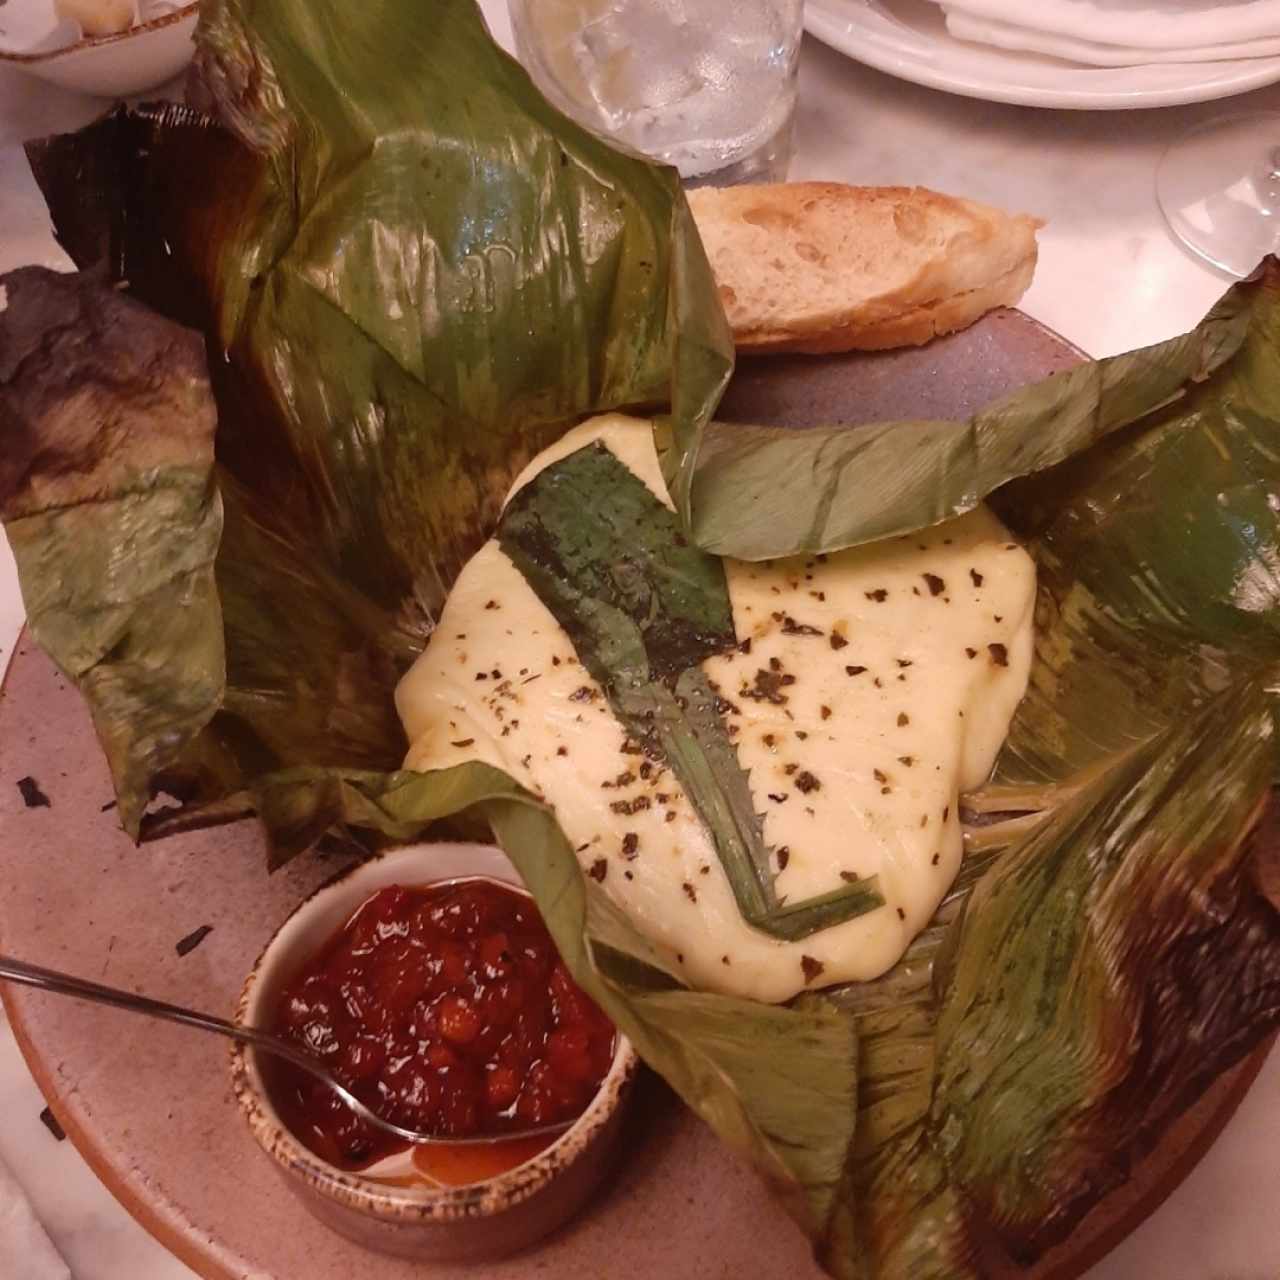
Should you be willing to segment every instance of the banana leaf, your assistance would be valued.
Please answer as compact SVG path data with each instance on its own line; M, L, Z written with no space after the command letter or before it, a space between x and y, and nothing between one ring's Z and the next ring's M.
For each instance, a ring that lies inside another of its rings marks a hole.
M966 512L1006 482L1054 466L1199 384L1238 351L1250 319L1245 295L1231 291L1195 330L1160 344L1102 361L1086 362L1043 381L1034 391L1016 391L965 420L875 424L853 433L838 425L796 432L778 427L713 422L674 425L675 446L666 457L672 495L699 545L717 553L751 561L845 547L906 533Z
M213 478L215 413L200 338L117 291L34 266L7 274L0 292L0 510L23 583L28 626L85 694L117 787L123 823L137 828L155 777L163 772L206 726L219 705L225 677L225 654L214 568L222 524L222 502Z
M855 1120L856 1050L848 1019L818 997L789 1009L749 1005L682 989L579 869L548 811L492 770L410 777L394 772L406 747L390 696L398 677L423 645L454 574L494 524L503 492L528 459L582 416L614 408L669 408L674 421L708 414L733 363L729 332L675 174L618 154L553 111L488 38L474 3L267 6L229 1L202 6L197 65L215 121L183 107L118 110L88 129L29 149L61 241L81 267L95 266L168 319L204 332L219 413L210 507L226 519L200 542L217 575L202 613L145 582L160 617L124 601L122 625L151 629L163 648L166 605L224 651L226 676L196 690L176 652L152 654L149 712L169 731L163 754L110 750L110 730L133 731L139 709L112 705L74 664L66 638L102 604L89 590L69 604L61 632L31 612L35 636L83 689L109 752L127 830L159 786L187 802L141 820L152 835L256 812L269 830L275 864L310 847L335 826L406 839L437 818L481 815L512 849L564 953L587 987L692 1104L754 1159L813 1234L826 1222ZM175 482L163 467L80 494L96 550L141 579L121 509L134 488L148 501ZM32 503L31 555L19 555L24 597L37 602L79 551L51 538L60 512ZM26 366L9 370L4 393L48 437L39 382ZM151 533L171 552L200 529L197 520L163 509ZM15 288L7 321L38 347L46 326ZM120 294L85 276L61 281L89 313ZM772 1064L779 1046L800 1046L789 1089L771 1087ZM171 681L201 712L189 728L158 695ZM81 433L91 440L102 416L87 409ZM582 904L594 900L590 954Z
M717 696L699 663L738 646L722 560L688 543L672 512L609 450L597 442L545 468L511 499L498 526L498 543L568 635L583 666L604 689L616 720L643 754L668 766L709 832L743 919L774 937L795 940L885 905L875 880L857 880L817 899L783 905L774 888L774 851L765 843L762 822L724 716L731 703Z
M546 104L518 65L493 45L473 0L369 4L225 2L202 5L196 66L203 96L221 125L181 107L118 111L88 130L30 149L61 239L80 267L104 260L110 275L163 315L205 333L219 410L217 457L227 524L217 574L226 640L226 688L216 715L165 770L166 784L194 806L218 806L264 772L304 764L394 769L406 747L385 691L423 645L454 575L491 530L502 494L522 465L584 415L618 407L670 408L675 422L707 416L733 364L728 329L675 172L617 153ZM131 832L144 799L134 788L121 801Z
M860 1117L845 1204L851 1221L831 1232L827 1257L838 1272L849 1266L851 1240L871 1249L880 1275L979 1275L1011 1262L1028 1265L1067 1235L1216 1076L1280 1022L1280 914L1255 879L1250 840L1275 770L1274 688L1280 651L1276 547L1280 538L1280 265L1271 260L1257 279L1231 291L1223 306L1249 317L1242 343L1217 371L1173 401L1064 464L1006 486L992 498L1004 519L1029 542L1039 572L1036 655L1030 684L991 782L968 802L976 811L1025 814L975 831L964 873L934 923L887 978L834 994L856 1016L861 1054Z
M834 1274L853 1277L981 1277L1003 1256L1026 1262L1071 1230L1178 1111L1280 1022L1280 917L1250 876L1248 836L1273 774L1280 407L1280 267L1236 288L1192 335L1029 388L968 423L886 425L867 436L837 428L790 434L706 424L731 361L714 289L673 176L617 154L557 116L488 40L473 4L340 6L333 0L215 0L203 8L197 68L221 127L179 109L122 114L32 153L61 236L83 266L98 260L150 307L205 333L218 415L214 477L225 515L215 569L227 678L210 719L162 762L130 747L112 759L118 788L162 780L191 799L180 820L258 812L281 860L337 828L403 840L448 817L486 820L527 877L569 967L693 1108L764 1173ZM505 483L532 452L593 409L671 405L668 469L678 506L703 547L747 558L840 546L937 521L989 495L1040 565L1036 671L994 779L969 805L1004 818L972 831L971 855L936 920L885 978L775 1008L687 991L579 868L549 810L491 769L406 774L389 691L427 635L453 573L494 524ZM24 593L38 597L75 548L39 555L22 563ZM162 663L152 662L153 710L189 733L202 714L169 715ZM104 491L95 538L125 546ZM166 486L162 466L140 481L145 491ZM164 592L146 622L162 635ZM23 509L52 528L53 507ZM104 705L84 680L101 732Z

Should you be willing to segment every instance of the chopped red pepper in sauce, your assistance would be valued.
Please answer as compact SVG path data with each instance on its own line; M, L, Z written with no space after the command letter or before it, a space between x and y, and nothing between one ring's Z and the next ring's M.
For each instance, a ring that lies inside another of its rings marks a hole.
M444 1136L500 1135L575 1117L585 1110L612 1063L615 1028L568 974L529 895L488 879L475 878L422 887L388 887L371 896L280 994L275 1028L321 1055L345 1084L378 1114L397 1124ZM343 1168L362 1169L406 1148L358 1119L325 1087L291 1066L273 1064L272 1094L289 1128L319 1156ZM555 1135L479 1146L417 1147L414 1164L437 1181L465 1184L517 1166L553 1141Z

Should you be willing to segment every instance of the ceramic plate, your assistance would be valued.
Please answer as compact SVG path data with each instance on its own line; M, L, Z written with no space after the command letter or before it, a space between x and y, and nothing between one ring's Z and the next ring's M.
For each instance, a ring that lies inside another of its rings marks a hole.
M85 37L75 23L59 19L52 0L0 0L0 63L11 65L49 82L74 91L104 97L122 97L150 92L179 75L194 53L192 36L198 16L199 0L143 0L139 7L140 23L116 35Z
M1280 57L1112 68L1090 67L1042 55L1015 52L956 40L947 33L941 8L928 0L806 0L805 28L825 43L855 59L900 78L969 97L1016 104L1086 110L1114 110L1164 106L1222 98L1280 81Z
M754 1276L823 1280L804 1239L756 1176L650 1076L643 1078L621 1142L625 1154L587 1209L537 1247L482 1268L417 1264L369 1253L316 1224L256 1147L231 1095L224 1047L181 1027L133 1022L127 1014L14 987L0 992L27 1062L67 1133L110 1189L144 1225L207 1280L548 1280ZM231 1012L245 975L281 920L342 865L329 854L299 858L269 878L260 835L248 822L135 846L119 829L111 810L109 777L82 698L25 639L8 673L0 703L0 840L4 862L0 938L13 954L195 1007ZM1081 353L1017 311L996 311L970 328L921 348L817 358L785 356L740 360L719 415L728 420L806 424L964 416L1019 385L1075 364ZM1121 1188L1020 1280L1069 1280L1113 1246L1154 1208L1202 1156L1242 1097L1267 1052L1265 1045L1226 1074L1179 1120ZM29 774L49 804L26 808L13 781ZM211 930L195 949L179 957L176 942L206 924Z

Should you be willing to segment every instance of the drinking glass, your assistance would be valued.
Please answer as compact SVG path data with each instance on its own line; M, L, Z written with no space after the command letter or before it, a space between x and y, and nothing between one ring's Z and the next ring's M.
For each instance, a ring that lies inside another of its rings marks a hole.
M689 185L783 180L789 162L796 93L796 72L803 17L803 0L508 0L518 55L538 87L556 106L593 131L676 168Z
M1194 253L1230 275L1242 277L1252 272L1266 254L1280 251L1280 112L1264 112L1221 116L1193 128L1172 143L1159 161L1155 186L1160 207L1173 234Z

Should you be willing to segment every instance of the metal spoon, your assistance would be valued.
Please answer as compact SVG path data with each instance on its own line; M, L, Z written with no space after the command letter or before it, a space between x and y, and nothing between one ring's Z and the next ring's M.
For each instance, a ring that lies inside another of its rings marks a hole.
M241 1025L210 1015L23 962L0 954L0 978L59 994L76 997L211 1032L254 1047L289 1061L330 1088L349 1109L370 1125L405 1142L417 1145L476 1145L562 1133L572 1125L573 1119L506 1134L462 1137L431 1135L397 1125L378 1116L332 1074L326 1065L312 1053L281 1037L257 1028Z

